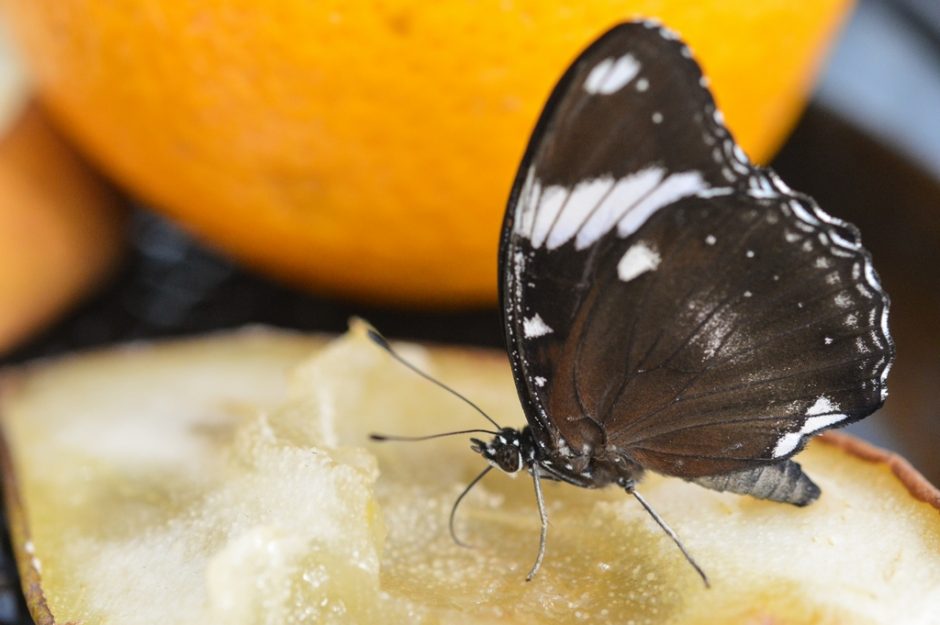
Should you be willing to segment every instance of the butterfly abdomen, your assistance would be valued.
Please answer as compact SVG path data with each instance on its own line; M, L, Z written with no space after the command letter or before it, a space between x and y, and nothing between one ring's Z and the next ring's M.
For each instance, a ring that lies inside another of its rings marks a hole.
M817 499L821 492L819 488L802 470L798 463L790 460L774 464L718 476L697 478L690 481L710 489L748 495L758 498L801 506L808 505Z

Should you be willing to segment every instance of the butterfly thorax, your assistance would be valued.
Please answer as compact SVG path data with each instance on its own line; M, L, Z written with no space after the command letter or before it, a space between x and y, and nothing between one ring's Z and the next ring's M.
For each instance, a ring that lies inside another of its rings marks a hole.
M612 484L617 484L623 487L631 487L642 476L643 468L620 454L610 457L573 452L566 446L541 445L536 439L532 429L527 426L520 430L512 428L504 428L487 443L477 438L471 439L471 448L482 455L492 466L512 475L524 469L531 473L537 465L541 477L565 482L586 488L599 488Z

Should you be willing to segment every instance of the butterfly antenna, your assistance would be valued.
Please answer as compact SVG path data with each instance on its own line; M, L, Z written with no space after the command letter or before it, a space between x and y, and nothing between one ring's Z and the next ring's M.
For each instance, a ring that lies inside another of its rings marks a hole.
M526 577L527 582L531 581L540 570L545 554L547 541L548 519L543 497L539 472L539 464L532 464L532 470L533 482L540 519L540 535L538 553L535 562Z
M462 400L473 408L498 429L503 428L497 423L476 404L460 393L422 371L399 355L391 346L387 340L374 328L368 327L366 331L369 338L397 361L415 373Z
M455 543L462 547L470 548L472 546L458 539L455 529L455 521L457 509L462 501L475 485L485 477L487 473L495 467L491 466L487 466L484 470L473 479L464 489L454 502L449 518L449 530L452 538Z
M416 436L409 436L387 435L374 433L369 434L369 438L374 441L382 442L389 441L395 441L412 442L428 440L457 435L476 433L483 433L497 436L499 432L483 429L469 429L428 435Z
M710 588L710 584L708 579L702 568L698 565L682 544L678 536L652 508L640 494L635 490L630 488L626 490L636 498L646 511L656 522L661 528L674 542L678 547L686 559L699 575L703 581L706 588Z

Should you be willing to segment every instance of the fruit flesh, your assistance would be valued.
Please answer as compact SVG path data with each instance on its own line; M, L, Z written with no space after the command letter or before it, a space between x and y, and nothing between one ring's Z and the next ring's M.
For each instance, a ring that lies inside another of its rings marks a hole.
M900 613L911 623L927 623L940 609L940 511L912 497L887 466L859 460L832 446L813 444L799 459L824 491L819 501L803 509L704 490L680 480L650 476L639 489L676 530L712 579L707 591L670 542L633 501L616 490L589 491L552 483L544 487L551 520L546 564L533 583L523 581L537 549L538 525L530 480L492 473L469 495L458 514L458 532L474 549L456 547L447 533L447 517L456 495L482 467L463 436L420 443L368 443L367 433L423 434L484 425L471 409L396 364L358 332L322 347L306 338L254 332L76 357L7 377L0 410L23 506L32 548L20 567L38 567L46 601L59 622L106 623L628 623L894 623ZM501 423L518 424L523 419L503 355L402 345L404 356L472 397Z

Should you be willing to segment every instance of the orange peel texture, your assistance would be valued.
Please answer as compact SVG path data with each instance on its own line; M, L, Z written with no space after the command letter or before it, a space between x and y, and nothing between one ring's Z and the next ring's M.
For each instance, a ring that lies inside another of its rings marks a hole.
M289 0L261 4L248 0L167 3L148 0L128 4L87 0L1 0L47 104L78 143L126 187L206 239L252 265L309 288L371 302L431 306L490 304L495 300L496 240L510 184L536 115L561 71L585 45L616 22L640 16L657 18L686 38L705 69L730 126L752 159L766 161L794 123L826 47L851 3L845 0L798 3L791 0L535 0L428 3L414 1Z

